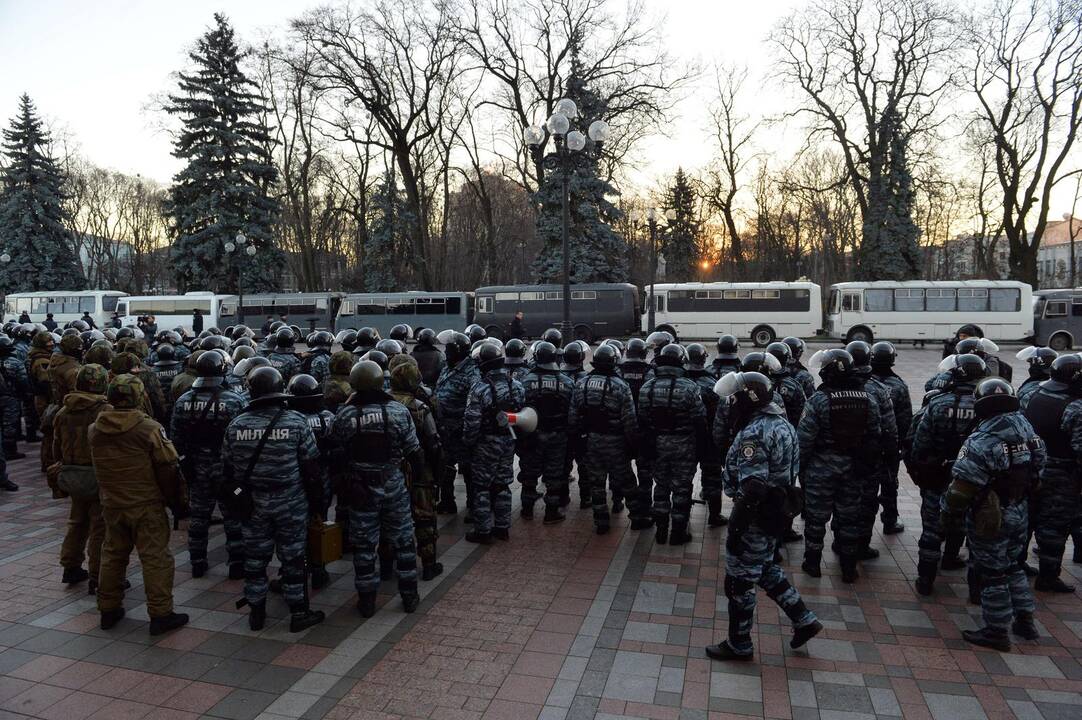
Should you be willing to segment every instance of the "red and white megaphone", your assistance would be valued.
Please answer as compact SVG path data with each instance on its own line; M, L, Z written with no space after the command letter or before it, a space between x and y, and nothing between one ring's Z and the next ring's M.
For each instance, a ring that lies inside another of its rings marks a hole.
M498 424L502 427L509 427L513 436L518 431L529 433L536 429L538 420L536 411L533 408L525 407L516 413L500 412L497 418Z

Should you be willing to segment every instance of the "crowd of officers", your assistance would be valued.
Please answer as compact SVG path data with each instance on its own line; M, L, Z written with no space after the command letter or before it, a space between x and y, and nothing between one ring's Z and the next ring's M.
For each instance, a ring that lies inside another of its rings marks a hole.
M372 328L310 334L299 352L300 330L279 321L261 341L244 325L186 338L179 329L145 337L136 329L98 331L76 320L59 335L40 325L8 323L0 337L2 440L6 458L19 457L15 443L42 433L41 464L55 497L71 497L70 521L60 557L65 584L88 582L106 630L122 619L126 566L133 548L141 559L153 635L183 625L188 617L173 612L169 513L187 523L189 564L193 578L208 573L208 530L216 507L223 518L229 578L243 580L251 630L264 628L268 592L283 594L295 633L324 620L309 607L308 590L329 583L326 568L308 562L308 529L335 517L352 555L360 614L372 616L380 581L396 578L403 609L412 613L419 605L418 582L439 576L436 515L456 513L455 479L465 481L467 542L486 544L510 539L514 458L518 455L522 518L532 519L541 499L544 525L563 522L575 466L581 508L592 508L596 533L609 533L612 514L628 510L632 530L653 529L657 544L686 545L693 502L706 504L708 527L728 526L724 591L728 600L729 636L706 652L715 659L750 660L757 584L793 622L792 648L803 646L823 628L781 569L780 545L804 539L803 572L819 578L828 522L845 584L857 581L859 564L879 555L870 545L877 512L886 535L905 531L898 519L898 474L903 460L922 495L917 592L931 595L938 568L967 568L971 600L983 607L984 627L963 633L969 642L1009 650L1008 628L1025 639L1037 638L1028 572L1040 591L1072 592L1059 575L1067 536L1082 529L1082 357L1034 347L1021 351L1030 375L1016 393L1009 370L976 326L964 326L951 342L918 410L911 407L909 388L893 369L898 353L888 341L817 352L805 368L803 340L791 337L740 356L736 337L721 336L713 359L702 344L681 345L667 332L591 347L551 329L529 347L517 338L504 343L473 324L462 332L396 327L385 340ZM514 418L527 406L536 412L536 431L515 433ZM1030 569L1026 553L1035 534L1040 567ZM268 580L267 567L275 553L282 564L277 578ZM701 470L701 498L692 497L696 470ZM722 513L723 494L733 499L729 518ZM17 490L3 471L3 489ZM968 543L968 564L958 556Z

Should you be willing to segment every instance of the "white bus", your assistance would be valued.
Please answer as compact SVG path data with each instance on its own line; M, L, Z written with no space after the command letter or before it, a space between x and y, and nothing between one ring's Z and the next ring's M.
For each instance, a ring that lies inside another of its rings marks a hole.
M82 318L84 312L88 312L99 328L104 327L118 306L118 300L127 294L123 292L107 290L94 290L70 291L49 291L10 293L5 298L5 319L17 319L25 311L30 317L32 322L39 323L44 322L48 313L52 313L54 320L61 326L68 322Z
M713 283L662 283L654 285L655 329L668 331L678 338L716 339L720 334L731 334L743 339L750 338L756 346L763 347L778 338L787 336L812 337L822 330L822 307L820 286L810 282L731 283L717 282ZM642 314L643 332L649 331L649 304ZM649 285L645 291L649 302Z
M181 295L159 296L131 296L122 299L119 304L122 326L136 326L140 317L151 315L155 316L159 331L179 327L192 329L194 310L199 309L203 317L203 329L218 326L222 302L237 298L233 295L220 295L207 291L194 291Z
M971 280L967 281L888 281L840 283L830 286L827 313L827 335L835 339L872 341L876 339L910 341L943 340L952 336L961 325L972 323L979 325L987 338L997 341L1020 341L1033 335L1034 323L1032 289L1028 284L1012 281Z

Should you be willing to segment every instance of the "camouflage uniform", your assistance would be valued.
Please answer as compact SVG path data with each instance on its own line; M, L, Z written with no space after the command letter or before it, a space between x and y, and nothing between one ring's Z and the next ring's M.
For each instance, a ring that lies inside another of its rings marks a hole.
M1047 377L1031 377L1026 379L1018 389L1017 394L1020 404L1024 406L1026 402L1026 398L1033 393L1040 387L1040 383L1047 379Z
M803 387L797 379L786 373L780 376L772 376L775 386L775 394L780 396L782 400L782 407L789 422L795 428L798 424L807 400Z
M593 497L588 465L585 460L585 449L583 445L583 438L572 436L569 439L568 449L564 459L565 474L568 489L564 489L564 498L569 497L572 465L576 468L580 502L580 507L587 507L592 503ZM562 366L561 371L570 378L573 384L577 385L588 373L581 367L574 367Z
M820 387L807 402L797 429L800 451L801 477L806 497L804 510L806 554L813 558L821 557L827 523L833 514L838 524L836 543L841 556L854 559L860 547L871 534L870 523L874 521L874 514L869 520L865 511L869 504L867 496L878 494L878 479L872 472L879 459L881 442L885 434L881 426L882 413L876 396L866 391L863 378L856 377Z
M521 501L524 512L531 512L538 498L537 485L539 477L543 479L545 487L544 501L546 508L558 506L567 489L567 478L565 468L569 432L568 413L575 384L567 375L557 370L535 369L522 375L525 405L534 408L538 415L538 427L534 433L519 437L520 460L518 480L522 487Z
M417 363L420 370L423 383L431 388L436 386L447 363L443 353L437 348L429 345L417 344L412 351L411 355Z
M296 374L301 372L301 359L292 351L275 350L275 351L267 353L266 357L270 362L272 367L278 370L286 383Z
M465 480L468 492L472 494L472 487L469 448L463 443L463 429L464 415L469 395L473 385L482 378L475 362L470 358L464 358L453 367L445 366L441 373L435 388L435 393L441 410L439 420L445 465L441 481L440 500L454 500L454 483L457 465Z
M222 484L222 446L228 426L243 410L246 403L240 396L220 385L193 388L179 398L174 407L170 435L182 461L189 487L191 516L188 534L189 555L192 563L206 563L210 519L216 504L221 508L231 572L239 579L244 556L244 540L241 522L220 499Z
M718 453L716 444L710 443L700 463L701 473L702 495L703 499L708 501L712 498L720 498L722 494L722 464L724 460L724 456ZM713 389L717 379L709 370L688 370L686 376L698 384L706 413L707 430L713 437L714 425L720 400Z
M951 520L951 496L961 482L978 489L978 496L965 513L965 527L970 553L970 560L979 576L982 613L986 626L1005 631L1016 614L1032 615L1035 609L1035 601L1027 579L1017 560L1028 540L1028 494L1042 467L1045 456L1043 445L1030 424L1020 412L1010 412L981 421L963 444L952 469L953 484L943 496L944 525ZM1002 509L1000 530L991 538L983 537L976 530L974 514L986 501L988 491L995 491Z
M1068 391L1055 391L1044 387L1026 396L1022 410L1045 444L1047 451L1047 458L1040 475L1040 488L1034 500L1035 511L1032 523L1037 541L1039 561L1039 571L1041 578L1054 578L1059 576L1067 537L1082 505L1080 494L1082 451L1082 401Z
M265 602L268 589L266 569L276 549L282 566L282 589L285 600L292 608L307 602L306 547L309 515L318 512L318 506L311 508L309 495L318 500L318 473L315 469L319 454L315 438L304 416L280 405L260 404L249 407L229 423L222 449L223 475L226 482L243 482L251 493L252 513L241 521L244 542L245 598L249 604L257 606ZM276 415L277 419L257 459L252 463L257 447Z
M409 410L421 448L425 456L424 471L415 477L411 471L407 476L407 486L410 493L418 556L424 568L436 565L438 533L437 517L435 509L436 480L443 467L442 448L434 414L426 403L415 395L420 385L420 371L415 363L403 363L391 370L392 397Z
M349 383L349 372L353 365L353 358L350 352L341 351L333 354L328 367L330 374L323 384L324 404L329 412L334 413L348 400L353 391ZM344 550L351 549L351 544L349 503L350 491L348 485L348 478L338 463L333 463L329 471L331 484L335 498L335 521L341 526ZM329 507L330 497L325 498Z
M302 370L305 366L307 369L303 371L315 378L317 382L322 383L329 377L330 373L329 367L331 354L327 349L318 349L311 352L302 365Z
M382 536L394 547L399 592L404 596L417 593L417 564L411 503L402 468L402 462L421 449L412 419L407 409L384 394L376 393L371 397L357 397L339 408L332 427L332 437L337 449L343 453L350 492L350 535L354 551L355 587L360 595L376 593L380 580L376 567L376 552Z
M674 532L687 529L692 501L692 485L700 450L706 446L706 426L705 409L697 383L685 377L683 369L672 367L658 367L653 378L644 384L639 393L638 416L640 429L652 469L653 478L653 517L658 528L668 528L671 519Z
M862 516L868 519L863 525L866 529L866 536L863 542L865 546L870 544L874 528L875 517L880 505L881 488L891 483L891 470L897 467L900 460L898 419L893 406L892 391L884 381L872 373L870 366L857 368L857 375L865 379L865 389L875 397L879 412L879 425L881 429L881 452L875 460L872 481L875 487L862 496L865 504ZM895 499L898 492L894 489Z
M0 385L0 416L3 422L3 444L7 455L15 450L17 438L22 435L20 420L24 397L29 395L29 383L23 361L13 351L0 360L0 377L3 381Z
M592 503L595 527L604 530L610 527L610 516L606 492L606 479L611 476L613 485L621 495L629 499L629 512L632 520L648 519L648 502L637 490L636 479L631 467L632 450L636 445L638 430L634 401L629 385L614 372L595 370L576 384L570 407L569 422L573 434L585 436L584 457L592 485Z
M789 361L788 367L790 374L800 385L804 393L806 398L810 398L814 393L816 389L816 385L814 377L806 367L797 360L794 359Z
M710 373L717 379L730 372L739 372L741 369L741 362L738 357L728 358L715 357L710 366Z
M515 441L508 429L497 426L497 414L501 411L516 412L524 406L524 389L520 383L512 379L505 369L499 368L488 372L473 385L468 397L463 417L462 442L470 451L470 462L474 495L470 509L473 515L475 530L481 534L490 534L494 528L502 532L509 529L511 521L511 494L509 486L513 479Z
M171 417L175 402L170 392L164 392L164 388L171 388L174 379L184 371L183 362L175 361L158 361L154 363L151 369L163 391L165 425L171 427Z
M906 383L888 367L881 370L873 370L875 378L886 387L890 394L899 448L909 445L907 437L912 421L913 412L909 389ZM879 503L882 509L881 518L884 527L892 527L898 520L898 499L900 458L895 458L887 463L886 472L881 481Z
M618 364L618 373L627 383L631 391L633 403L637 406L640 391L643 384L654 377L654 369L644 360L627 359ZM638 496L644 508L649 506L652 487L652 471L650 465L650 460L634 449L629 451L635 460L636 478L635 492L631 496ZM624 498L618 488L613 488L613 494L614 501Z
M817 623L817 617L806 606L797 590L789 583L780 565L774 561L779 534L786 524L779 521L776 527L764 527L778 510L775 502L763 500L767 506L748 511L746 523L741 522L735 509L726 549L726 572L723 589L728 600L729 628L728 644L737 654L748 655L753 652L751 633L755 613L757 584L783 611L797 629ZM784 411L772 402L763 409L755 411L747 425L737 433L726 456L725 491L743 509L754 484L754 492L767 493L766 498L775 499L779 492L795 484L799 467L799 458L796 433L785 417Z

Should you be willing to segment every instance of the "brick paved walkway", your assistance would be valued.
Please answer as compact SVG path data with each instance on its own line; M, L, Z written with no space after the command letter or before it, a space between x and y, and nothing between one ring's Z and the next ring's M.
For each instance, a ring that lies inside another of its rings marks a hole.
M860 720L878 718L958 720L1011 718L1057 720L1082 719L1082 599L1038 595L1039 642L1018 644L1010 655L973 649L960 639L960 629L974 627L980 613L966 603L962 572L946 573L931 600L914 594L918 499L912 484L903 481L901 512L908 532L873 542L883 552L854 587L842 585L838 565L828 555L821 580L799 573L800 544L786 552L786 571L828 628L803 651L788 650L788 621L763 597L754 636L759 662L747 665L710 663L701 648L724 634L727 622L721 585L724 530L707 530L702 506L693 511L695 542L680 548L654 545L652 533L631 533L621 517L608 537L593 535L589 511L572 510L568 522L554 527L516 519L511 541L482 549L463 542L461 520L444 518L441 552L446 571L436 582L422 583L423 604L416 615L406 616L389 593L376 616L364 623L356 613L349 561L332 565L333 585L313 595L313 604L330 615L326 623L296 636L286 632L284 603L273 598L266 630L256 635L247 630L246 615L233 607L242 583L226 579L220 526L213 529L210 575L191 580L182 535L175 534L178 609L193 616L189 627L161 638L149 638L137 566L132 568L127 617L116 629L103 633L84 585L70 591L60 585L57 558L67 505L52 501L30 458L9 466L22 491L0 496L0 718L36 717L60 720L150 718L508 718L790 718L794 720ZM923 381L938 360L938 351L907 352L900 373L912 383ZM1064 570L1082 581L1082 566L1068 562Z

